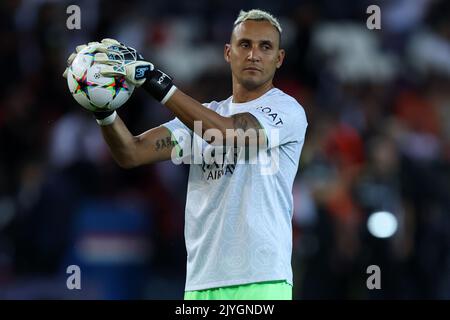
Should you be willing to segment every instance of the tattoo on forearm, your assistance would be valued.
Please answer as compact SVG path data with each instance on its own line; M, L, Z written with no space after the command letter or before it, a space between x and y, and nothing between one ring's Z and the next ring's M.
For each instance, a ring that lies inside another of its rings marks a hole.
M165 137L167 138L163 139L156 140L155 145L155 151L159 151L165 149L172 149L174 145L175 147L175 142L171 140L171 137Z

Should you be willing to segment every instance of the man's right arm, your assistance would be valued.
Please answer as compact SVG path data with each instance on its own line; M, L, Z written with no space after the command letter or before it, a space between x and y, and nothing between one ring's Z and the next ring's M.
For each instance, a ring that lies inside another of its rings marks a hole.
M171 155L174 144L171 138L171 134L169 130L163 126L153 128L137 136L133 136L118 115L115 120L111 125L101 126L101 131L115 161L123 168L133 168L144 164L148 164L171 159Z

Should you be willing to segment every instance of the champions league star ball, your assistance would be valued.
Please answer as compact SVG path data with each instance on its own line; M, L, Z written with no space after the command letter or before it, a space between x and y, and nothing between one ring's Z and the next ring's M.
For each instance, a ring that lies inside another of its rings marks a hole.
M112 111L122 106L130 97L134 89L133 85L128 83L123 76L117 77L106 77L100 74L100 65L94 61L96 45L92 45L86 47L78 53L72 63L68 68L67 79L69 90L76 101L83 107L91 111Z

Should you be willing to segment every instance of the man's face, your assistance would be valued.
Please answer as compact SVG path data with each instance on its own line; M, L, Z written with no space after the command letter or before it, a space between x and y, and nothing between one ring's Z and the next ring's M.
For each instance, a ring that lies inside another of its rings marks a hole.
M225 45L224 55L226 61L230 63L233 76L244 87L249 90L255 89L273 79L276 69L281 66L285 55L284 50L279 48L279 34L275 27L268 21L262 21L248 20L241 23L234 28L231 38L231 43Z

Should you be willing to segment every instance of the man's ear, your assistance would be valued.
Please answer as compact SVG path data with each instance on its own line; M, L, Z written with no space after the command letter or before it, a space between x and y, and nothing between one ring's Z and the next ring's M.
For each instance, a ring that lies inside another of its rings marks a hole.
M229 63L230 63L230 59L231 45L229 44L225 44L224 51L224 59Z
M278 55L277 60L278 58L276 66L278 68L280 68L284 60L285 56L285 50L283 49L279 49Z

